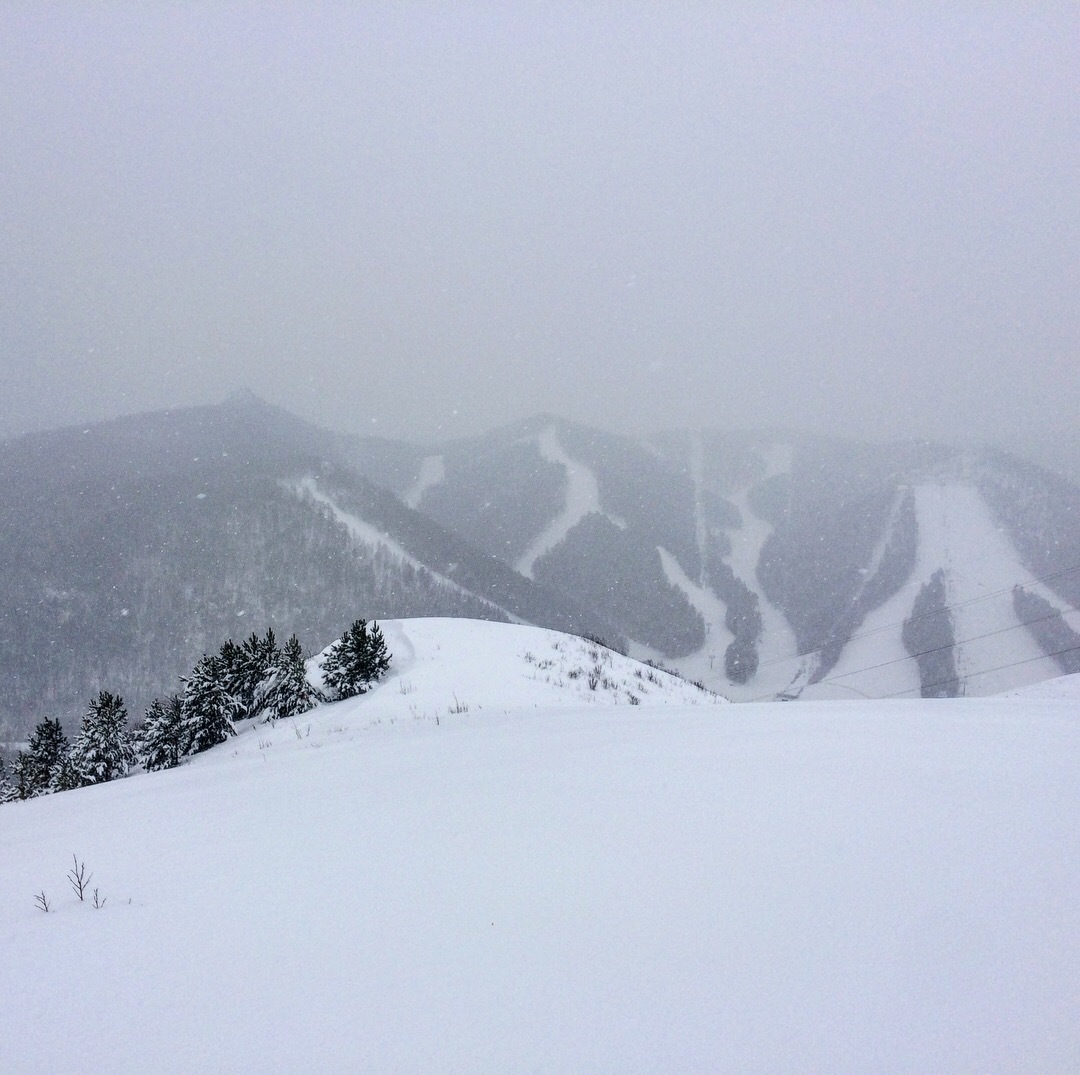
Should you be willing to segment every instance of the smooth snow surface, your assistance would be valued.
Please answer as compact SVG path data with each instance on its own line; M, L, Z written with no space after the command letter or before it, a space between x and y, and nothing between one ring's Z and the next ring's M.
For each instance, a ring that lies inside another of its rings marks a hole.
M506 625L427 620L382 624L395 659L395 673L371 693L270 727L261 724L177 770L0 807L1 1071L20 1072L1074 1072L1080 1069L1080 781L1080 700L1000 699L723 705L663 676L640 705L623 704L638 667L566 636ZM93 872L105 909L78 903L64 878L74 851ZM615 686L590 690L567 673L594 660ZM43 888L55 909L44 915L32 901Z
M1080 704L1080 673L1073 673L1008 691L998 696L1002 698L1017 699L1069 701Z

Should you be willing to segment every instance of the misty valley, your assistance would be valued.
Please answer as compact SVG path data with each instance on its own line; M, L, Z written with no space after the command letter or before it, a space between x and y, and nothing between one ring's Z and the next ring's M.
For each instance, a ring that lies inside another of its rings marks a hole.
M434 445L333 434L245 394L220 405L155 413L0 442L0 474L8 491L0 536L0 666L8 686L0 702L2 737L13 744L45 717L74 727L97 690L119 692L136 715L225 639L270 629L297 634L307 653L324 648L353 617L461 616L541 626L599 638L636 657L663 663L731 700L982 696L1080 669L1080 490L1059 475L1008 454L911 443L875 445L771 433L678 433L636 439L542 416L469 439Z

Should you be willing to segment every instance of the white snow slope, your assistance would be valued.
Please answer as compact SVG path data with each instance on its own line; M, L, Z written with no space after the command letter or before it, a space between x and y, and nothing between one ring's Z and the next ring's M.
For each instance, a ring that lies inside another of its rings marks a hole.
M957 670L966 695L989 695L1060 676L1060 666L1044 654L1035 639L1020 622L1013 607L1012 586L1021 585L1045 599L1062 613L1065 623L1075 630L1080 626L1080 612L1070 609L1061 599L1019 564L1017 553L975 489L964 485L925 484L914 487L920 539L917 563L905 587L869 615L827 678L807 689L804 698L835 697L838 691L880 696L913 695L920 693L918 665L902 645L901 634L904 620L911 615L917 593L939 567L945 570L946 599L952 610Z
M270 727L260 724L177 770L0 807L0 1070L7 1072L511 1072L515 1071L700 1072L1080 1071L1080 781L1080 699L1073 697L727 705L657 675L639 705L619 704L639 682L632 662L592 655L582 641L523 627L428 620L384 624L396 671L371 693ZM74 852L91 869L105 908L78 902L64 878ZM595 664L613 685L591 688L569 672ZM32 897L43 889L53 909L42 914Z
M602 510L597 479L592 471L584 464L570 457L559 442L557 429L551 425L538 436L537 442L541 457L563 467L566 475L566 490L563 508L535 539L530 547L515 565L515 570L531 579L536 562L563 541L572 529L588 515L594 513L603 514L620 528L625 527L625 521Z

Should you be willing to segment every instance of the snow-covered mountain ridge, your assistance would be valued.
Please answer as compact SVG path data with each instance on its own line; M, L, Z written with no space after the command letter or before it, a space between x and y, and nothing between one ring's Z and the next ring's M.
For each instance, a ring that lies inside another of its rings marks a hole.
M333 435L250 398L212 407L150 415L0 443L0 562L0 671L9 687L0 697L0 741L19 741L46 716L75 729L97 689L121 693L136 721L152 699L172 692L201 655L250 632L296 633L309 651L321 648L355 617L475 616L599 636L636 657L658 659L732 699L988 694L1080 668L1080 490L1062 478L1009 456L922 444L860 445L774 433L677 433L648 439L620 436L543 416L460 442L420 444Z
M1059 684L1059 697L725 705L667 678L637 705L621 703L636 666L614 654L603 662L618 690L583 688L568 673L595 660L585 641L513 625L423 619L384 625L396 660L391 675L369 694L246 731L178 768L0 807L0 941L4 955L0 1067L4 1072L71 1071L471 1071L1076 1071L1080 1052L1074 1001L1080 986L1080 842L1074 822L1080 803L1080 692L1070 679ZM86 866L105 906L79 901L65 878L74 853Z
M607 434L554 419L539 419L443 448L437 480L414 482L416 463L397 445L394 469L380 462L386 446L368 441L357 464L393 487L411 485L414 506L536 578L583 598L621 627L642 654L661 654L684 672L737 699L958 694L984 695L1080 668L1080 491L1063 479L1000 453L963 451L925 444L861 445L771 434L678 434L647 441Z

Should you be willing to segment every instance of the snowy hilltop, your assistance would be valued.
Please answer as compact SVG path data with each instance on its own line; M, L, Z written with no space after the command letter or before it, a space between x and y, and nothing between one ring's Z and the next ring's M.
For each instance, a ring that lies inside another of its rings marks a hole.
M430 619L383 622L392 666L368 693L271 723L243 723L236 736L170 769L0 807L0 919L4 924L0 1071L246 1071L1076 1071L1080 1037L1072 1000L1080 991L1079 835L1080 693L1070 681L1046 697L732 704L586 640L526 626Z

